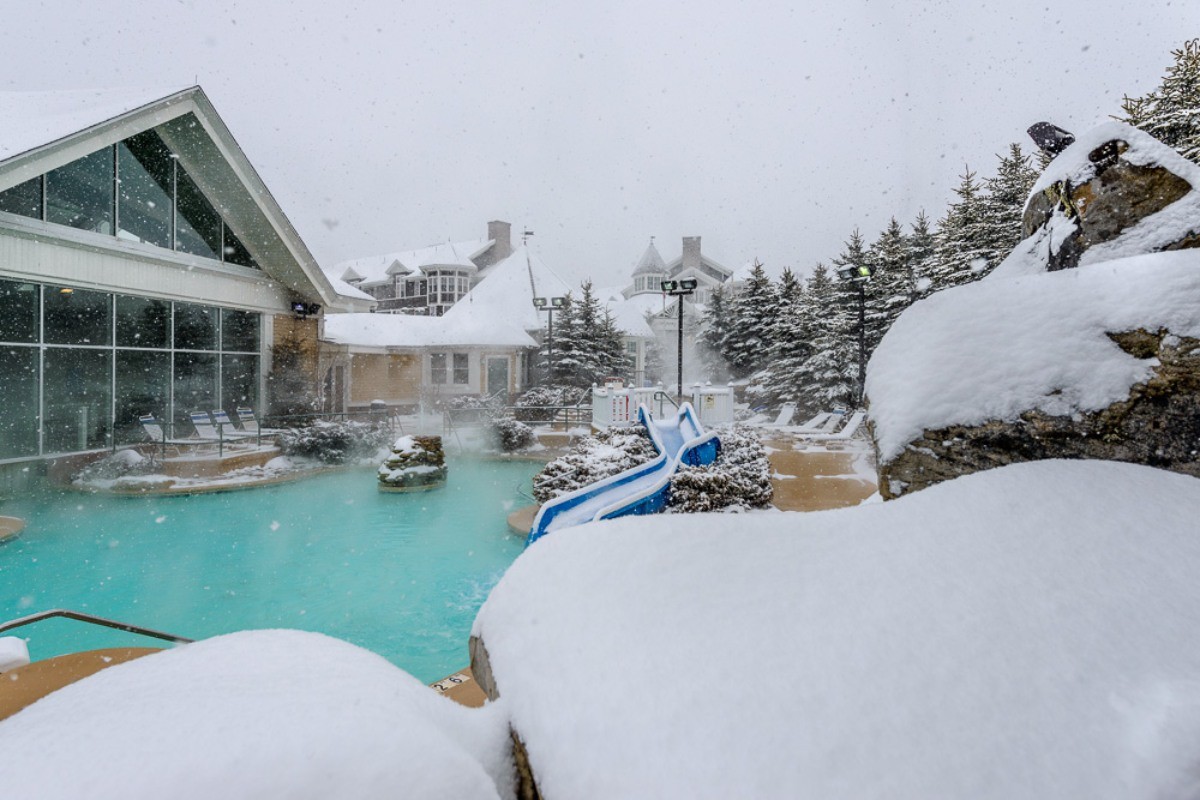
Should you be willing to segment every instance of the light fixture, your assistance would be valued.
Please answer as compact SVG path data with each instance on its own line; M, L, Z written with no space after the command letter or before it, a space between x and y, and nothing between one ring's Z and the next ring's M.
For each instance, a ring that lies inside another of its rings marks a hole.
M554 297L549 299L553 308L562 308L566 307L567 303L567 298L563 297Z
M74 289L69 287L63 287L58 290L61 295L70 295L74 293Z
M546 308L548 304L547 298L543 297L533 297L533 303L534 307L540 310Z

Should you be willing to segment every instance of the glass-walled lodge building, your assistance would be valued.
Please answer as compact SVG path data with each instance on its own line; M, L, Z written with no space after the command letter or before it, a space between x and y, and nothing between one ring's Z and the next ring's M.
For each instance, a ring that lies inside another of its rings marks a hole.
M198 86L173 94L124 92L0 93L0 411L0 464L103 449L144 440L137 417L147 414L176 423L177 435L188 435L188 413L249 406L263 411L269 399L265 380L277 318L291 317L294 309L367 310L370 298L330 284Z

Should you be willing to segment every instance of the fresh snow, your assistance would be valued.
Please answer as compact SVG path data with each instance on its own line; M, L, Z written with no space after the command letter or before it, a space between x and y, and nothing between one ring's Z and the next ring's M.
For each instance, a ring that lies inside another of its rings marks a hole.
M479 256L494 244L494 240L482 239L452 243L448 242L411 250L364 257L338 263L327 272L344 280L358 279L368 286L391 282L395 274L405 275L436 266L448 266L475 269L475 263L471 259Z
M0 724L0 786L5 797L44 800L117 797L233 800L237 798L495 798L510 795L512 779L507 723L498 706L468 710L439 695L378 655L329 637L297 631L249 631L217 637L114 666L52 694Z
M521 555L494 590L476 619L501 697L546 797L592 798L1019 797L1144 798L1195 796L1200 723L1200 539L1194 534L1200 480L1142 466L1094 461L1041 461L976 473L891 502L826 512L637 517L560 530Z
M523 330L498 320L490 323L485 319L472 316L440 317L401 314L345 313L326 315L323 339L332 343L371 348L405 347L409 348L489 346L508 347L536 347L536 342Z
M989 279L939 292L907 309L888 332L869 362L866 386L880 459L888 463L924 431L955 425L978 425L990 420L1012 421L1033 408L1058 417L1101 409L1128 396L1131 386L1148 378L1157 361L1137 359L1121 350L1106 334L1141 329L1152 331L1167 327L1174 335L1200 337L1200 252L1192 250L1145 255L1069 270L1005 279Z
M533 306L533 297L564 296L571 291L570 286L557 275L526 245L519 245L509 257L491 266L484 277L465 295L446 312L444 317L448 324L476 326L486 329L489 325L499 323L525 331L538 331L544 327L547 317Z

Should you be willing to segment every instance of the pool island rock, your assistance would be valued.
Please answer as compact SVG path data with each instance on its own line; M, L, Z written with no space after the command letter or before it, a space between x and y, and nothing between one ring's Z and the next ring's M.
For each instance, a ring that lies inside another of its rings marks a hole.
M386 492L418 492L439 488L445 485L448 471L445 462L441 436L420 436L404 435L392 444L392 452L378 469L379 490Z

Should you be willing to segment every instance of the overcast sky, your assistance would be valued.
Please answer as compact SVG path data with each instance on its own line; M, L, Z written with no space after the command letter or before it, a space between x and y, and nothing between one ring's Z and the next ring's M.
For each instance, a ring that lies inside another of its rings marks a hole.
M1119 111L1120 97L1153 89L1182 41L1200 35L1198 0L952 2L653 2L402 2L122 0L118 2L0 0L4 88L38 89L201 84L321 264L444 241L483 237L487 219L501 218L536 232L532 242L551 267L570 280L590 275L601 285L622 283L652 234L666 259L678 256L683 235L702 235L704 252L733 268L757 256L775 273L787 264L804 271L836 254L853 227L874 238L893 214L907 224L920 209L940 217L965 164L987 175L1010 141L1027 142L1023 129L1042 118L1079 131Z

